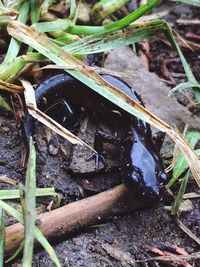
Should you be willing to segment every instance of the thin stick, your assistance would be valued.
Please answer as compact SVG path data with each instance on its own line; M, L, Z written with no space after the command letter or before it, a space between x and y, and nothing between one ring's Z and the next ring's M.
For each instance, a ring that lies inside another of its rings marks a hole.
M110 190L101 193L67 205L52 211L44 213L38 216L36 220L36 224L47 238L57 237L66 234L79 230L79 229L99 222L115 215L125 213L133 209L139 208L147 206L129 191L126 186L122 184ZM24 237L24 227L21 223L16 223L16 224L6 227L5 233L6 237L5 246L5 251L9 253L10 252L17 248L22 241Z

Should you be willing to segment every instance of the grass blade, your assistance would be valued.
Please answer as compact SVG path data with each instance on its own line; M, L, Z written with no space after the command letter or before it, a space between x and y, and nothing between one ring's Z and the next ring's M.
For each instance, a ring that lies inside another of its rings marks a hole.
M3 200L19 199L20 197L20 190L18 189L13 189L9 190L0 190L0 199ZM36 197L51 196L55 197L56 195L57 197L57 192L56 194L54 188L37 188L36 191Z
M20 49L21 45L21 43L15 39L13 38L12 37L9 45L8 50L5 57L4 62L12 62L16 57ZM17 20L23 23L27 22L29 10L30 4L29 6L29 1L25 1L22 5L20 9L20 12Z
M16 58L11 62L5 62L0 65L0 79L4 81L11 82L15 79L16 79L17 76L28 63L33 63L40 62L45 60L44 56L38 53L28 53L27 55L23 55Z
M159 32L162 29L159 27L145 25L147 24L145 23L141 25L141 29L133 29L132 31L126 32L117 32L108 34L104 34L104 36L97 34L87 37L84 38L69 45L64 46L63 48L67 51L73 54L80 54L82 55L96 53L105 52L128 45L133 44L140 41L150 37L154 34ZM142 27L146 26L146 28Z
M119 9L121 8L131 0L101 0L96 3L91 10L90 14L92 19L95 24L100 24L104 18L110 15L115 12Z
M69 19L71 19L73 24L75 24L78 17L78 9L76 4L76 0L71 0L70 10L70 14Z
M9 92L18 93L22 93L24 91L22 86L19 86L14 84L8 83L2 80L0 80L0 90L5 90Z
M30 1L31 5L31 23L33 24L38 22L40 17L40 13L39 2L38 0L32 0Z
M44 0L40 7L41 16L42 15L43 15L47 13L50 6L53 4L54 0Z
M179 189L179 191L177 195L174 203L172 209L171 213L172 215L176 215L177 213L183 198L183 196L187 187L188 182L190 177L191 176L190 171L188 171L185 176L183 180Z
M187 170L188 166L187 162L186 162L185 158L182 153L179 153L176 163L173 169L172 176L172 177L168 183L167 186L168 188L172 186L183 173ZM188 131L185 137L185 138L188 142L193 149L199 140L200 138L200 132L192 130L193 131ZM199 149L194 152L199 156L200 151Z
M36 185L36 152L31 138L30 143L30 151L27 169L26 176L25 198L24 217L25 215L25 237L24 242L23 259L22 264L23 262L23 267L30 267L32 264L33 249L34 243L34 239L35 219L36 215L35 208L36 203L35 199Z
M24 245L24 241L22 241L20 245L17 249L13 254L13 255L8 258L5 262L6 263L8 263L12 261L17 257L18 257L19 254L23 251Z
M57 133L62 136L66 139L73 144L85 145L86 146L90 149L94 151L94 149L88 145L64 127L55 121L37 108L35 97L35 93L34 90L29 82L23 80L21 81L25 89L25 93L24 93L26 105L31 116L32 116L39 121L48 127L53 130Z
M176 165L174 166L173 170L172 177L169 182L168 182L166 186L169 188L175 183L178 179L188 168L188 164L185 158L182 153L179 153L179 154ZM198 155L196 156L200 156L200 149L196 149L198 150L195 150L195 153Z
M138 19L153 8L158 4L159 4L160 0L150 0L145 4L142 6L141 6L136 10L120 20L117 21L110 24L105 25L105 30L106 30L115 29L113 30L125 28L127 26Z
M49 32L65 30L69 27L72 22L70 19L59 19L55 20L51 22L42 22L34 24L33 27L40 32Z
M177 43L175 38L172 32L172 30L166 22L164 23L165 25L166 33L170 41L176 50L177 51L182 63L183 67L188 79L192 86L192 87L200 89L200 86L193 74L183 54ZM175 30L174 32L176 33Z
M54 262L55 266L60 267L62 267L53 248L52 247L43 234L40 230L39 228L35 228L35 233L34 231L36 238L37 236L37 239L43 247L46 250L50 257L53 262Z
M4 265L4 248L5 232L4 217L4 211L1 207L0 210L0 267L3 267Z
M74 34L90 34L101 33L103 34L115 31L124 28L130 24L135 21L158 4L161 0L150 0L144 5L140 7L136 10L124 18L115 22L102 26L96 26L98 27L90 26L92 27L86 26L80 26L76 25L69 27L70 25L68 24L66 19L61 19L61 20L57 21L60 25L58 26L61 26L62 24L62 28L54 29L57 30L67 30L67 32ZM43 27L40 25L44 24L47 31L51 31L49 27L56 27L56 23L54 22L47 22L46 24L40 23L34 24L33 27L38 30L42 30ZM63 20L63 24L61 21ZM50 25L52 24L53 26Z
M169 94L168 95L170 96L177 91L180 91L186 89L191 88L192 84L190 82L186 82L184 83L178 84L177 86L170 90Z
M5 108L7 110L12 112L12 109L8 103L0 96L0 107Z
M36 239L37 239L44 248L46 250L57 267L61 267L59 261L55 252L40 230L35 226L34 234ZM6 203L4 201L0 200L0 207L10 214L11 215L18 221L23 224L23 218L22 214L12 207Z

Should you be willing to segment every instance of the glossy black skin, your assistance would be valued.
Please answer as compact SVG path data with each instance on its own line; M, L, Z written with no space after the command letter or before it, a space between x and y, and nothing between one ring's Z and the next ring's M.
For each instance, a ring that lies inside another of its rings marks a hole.
M78 118L80 117L81 111L80 106L100 114L110 122L118 134L118 138L122 147L121 152L122 164L121 169L124 182L136 192L143 199L152 202L158 200L160 196L160 183L166 180L167 176L164 170L163 164L159 152L161 143L159 138L157 143L153 140L150 125L139 119L129 114L95 92L79 81L72 77L66 74L59 74L44 81L37 87L35 92L36 96L36 101L39 109L44 110L56 103L57 107L64 101L63 107L63 111L60 112L60 116L65 113L64 109L66 109L66 119L62 124L67 128L71 130L78 125ZM127 94L136 101L142 105L142 101L136 92L132 92L128 84L115 77L108 75L100 75L106 80L113 85L117 87ZM59 120L59 114L55 114L54 119ZM75 112L74 107L78 107ZM66 104L71 107L66 107ZM66 125L66 121L69 123ZM97 151L100 153L103 151Z

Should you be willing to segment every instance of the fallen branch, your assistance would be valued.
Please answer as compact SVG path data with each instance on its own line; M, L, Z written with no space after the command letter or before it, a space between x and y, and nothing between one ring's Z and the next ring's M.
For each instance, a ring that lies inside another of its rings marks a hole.
M132 209L140 208L148 205L143 203L134 196L133 193L128 190L126 186L122 184L110 190L101 193L67 205L49 212L44 213L39 215L36 220L36 224L47 238L57 237L62 235L77 231L81 228L97 223L100 221L107 219L118 214L126 213ZM21 223L16 223L16 224L6 227L5 234L6 235L5 242L5 251L8 253L16 249L20 244L24 238L24 227Z

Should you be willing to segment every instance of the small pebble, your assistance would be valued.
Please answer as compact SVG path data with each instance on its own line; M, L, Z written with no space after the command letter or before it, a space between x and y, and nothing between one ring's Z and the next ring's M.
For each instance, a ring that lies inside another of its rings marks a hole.
M5 126L6 127L2 127L2 131L5 135L6 134L10 132L10 128Z
M51 144L50 144L48 148L48 150L49 154L54 156L58 154L58 147L56 147Z

